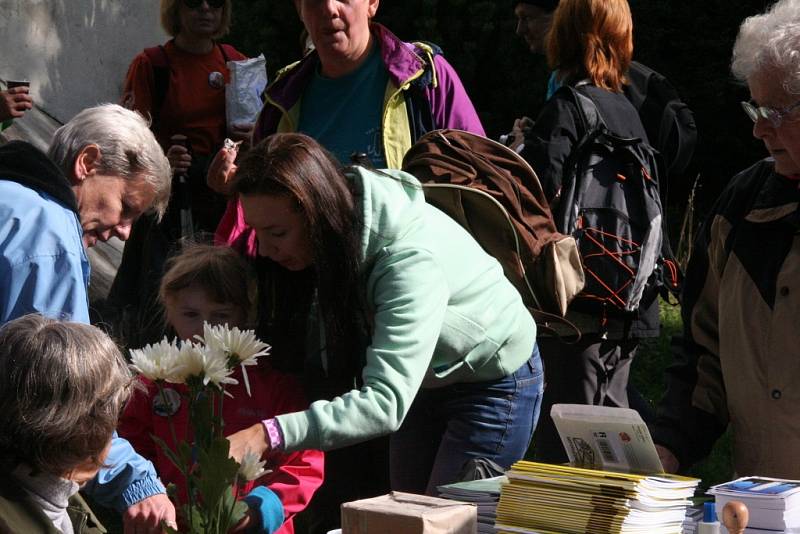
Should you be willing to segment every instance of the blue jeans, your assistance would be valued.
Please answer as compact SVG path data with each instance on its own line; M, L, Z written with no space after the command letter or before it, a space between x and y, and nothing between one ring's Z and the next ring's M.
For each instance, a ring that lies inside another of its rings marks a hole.
M473 383L461 383L441 388L420 390L401 427L390 439L390 477L393 490L436 495L436 486L457 481L461 469L469 459L481 457L491 459L506 469L525 455L538 419L543 391L543 369L538 349L535 345L531 358L512 374L498 380Z

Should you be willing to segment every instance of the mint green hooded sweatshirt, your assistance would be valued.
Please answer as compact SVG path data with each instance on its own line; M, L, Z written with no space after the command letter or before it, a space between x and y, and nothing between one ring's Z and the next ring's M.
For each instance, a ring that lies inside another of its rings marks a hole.
M355 182L357 201L363 215L362 245L368 312L374 319L371 343L366 352L366 364L362 371L363 387L327 401L316 401L305 411L278 416L287 452L309 448L327 450L339 448L398 430L420 387L433 388L460 382L473 382L499 379L512 373L530 358L535 343L536 326L515 288L506 279L499 263L485 252L461 226L425 201L421 185L412 175L399 171L385 171L389 176L359 168L348 176Z

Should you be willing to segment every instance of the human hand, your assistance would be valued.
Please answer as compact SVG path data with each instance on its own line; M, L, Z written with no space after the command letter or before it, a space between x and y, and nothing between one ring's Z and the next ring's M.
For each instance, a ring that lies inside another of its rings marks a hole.
M243 141L248 147L254 130L255 123L234 123L229 131L229 137L235 141Z
M171 145L166 154L174 174L178 175L187 173L191 165L192 159L191 155L186 145L187 139L185 135L175 134L170 139Z
M207 183L210 188L218 193L227 195L232 191L233 179L237 169L235 162L238 152L238 145L231 148L225 147L221 148L212 161L209 167L207 175Z
M29 93L29 86L18 86L4 91L0 91L0 121L11 119L19 118L23 117L24 113L32 108L33 104L33 100Z
M235 433L227 437L230 443L229 455L240 463L246 452L251 452L256 454L261 458L269 451L270 447L263 423L258 423Z
M247 511L240 521L232 528L229 531L229 533L245 532L252 527L260 524L261 520L259 511L253 508L248 507Z
M524 144L526 135L534 125L534 121L528 117L524 116L515 120L510 134L511 140L509 147L513 150L518 151L519 147Z
M160 534L163 532L162 521L167 525L177 530L176 516L176 512L173 504L164 493L151 496L130 506L125 512L123 516L124 534Z
M663 468L666 473L676 473L680 466L679 462L676 456L668 449L660 445L655 445L656 449Z

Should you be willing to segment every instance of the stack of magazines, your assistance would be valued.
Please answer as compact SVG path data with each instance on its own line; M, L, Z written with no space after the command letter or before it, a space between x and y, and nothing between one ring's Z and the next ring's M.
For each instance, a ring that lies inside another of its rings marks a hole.
M508 482L507 476L500 476L491 478L455 483L437 487L440 497L463 502L476 503L478 510L478 534L493 534L497 532L495 528L496 512L500 497L501 485Z
M749 514L748 527L745 532L749 534L779 532L795 532L800 533L800 481L759 477L744 477L736 480L712 487L708 492L715 496L716 508L718 517L722 517L722 508L730 501L734 500L743 502L747 506Z
M687 510L699 480L667 474L649 475L622 473L567 466L520 461L506 474L510 482L503 486L497 512L496 528L502 533L617 533L680 534Z
M554 465L520 461L506 474L510 482L503 486L497 512L496 526L501 533L640 533L655 534L680 533L699 480L665 474L647 427L637 412L629 409L593 406L558 404L552 407L551 415L570 461L570 465Z

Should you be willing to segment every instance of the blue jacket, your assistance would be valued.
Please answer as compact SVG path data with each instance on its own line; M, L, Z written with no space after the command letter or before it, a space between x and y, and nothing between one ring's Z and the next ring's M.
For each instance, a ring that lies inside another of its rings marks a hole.
M28 313L38 313L58 319L89 323L87 291L90 267L83 244L77 201L66 177L43 153L31 145L23 142L12 142L0 147L0 281L0 325ZM165 492L152 464L135 452L129 443L115 435L107 462L112 467L103 469L84 489L98 502L121 511L131 505L152 495Z

